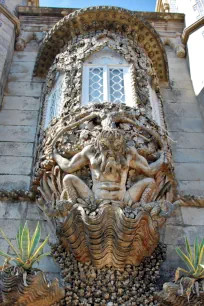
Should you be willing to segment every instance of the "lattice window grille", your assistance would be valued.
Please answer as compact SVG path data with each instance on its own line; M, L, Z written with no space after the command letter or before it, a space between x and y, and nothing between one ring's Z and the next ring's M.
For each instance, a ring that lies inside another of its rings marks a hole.
M103 100L103 68L101 67L97 67L93 68L90 68L89 71L89 102L102 102Z
M115 68L111 68L109 69L110 87L110 98L111 102L121 103L125 103L125 95L124 82L124 78L123 69Z
M92 102L103 102L124 103L128 105L132 105L132 91L130 73L130 68L128 64L128 66L120 65L123 67L103 65L103 67L99 66L89 65L84 65L83 78L82 100L82 104L86 104Z
M63 105L62 93L63 91L63 80L62 76L60 76L57 81L55 85L52 89L49 95L48 99L46 117L45 124L45 128L47 128L49 124L54 117L59 117L61 113Z

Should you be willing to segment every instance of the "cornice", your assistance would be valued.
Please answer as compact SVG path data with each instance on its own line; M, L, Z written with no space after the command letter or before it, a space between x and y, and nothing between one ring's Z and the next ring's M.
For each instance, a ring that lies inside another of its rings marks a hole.
M188 41L190 35L198 29L202 27L203 25L204 27L204 16L198 20L194 23L188 27L184 29L182 36L182 40L185 45Z
M22 6L18 6L17 10L19 15L36 16L57 16L62 17L76 11L80 10L80 8L62 8L46 7ZM176 20L184 20L185 15L180 13L175 13L155 12L149 12L135 11L131 11L131 13L137 16L142 17L147 20ZM129 10L122 9L121 10L129 12L127 11Z
M1 13L7 17L14 25L16 30L16 35L18 36L20 33L20 23L19 19L10 12L6 7L1 4L0 5L0 13Z

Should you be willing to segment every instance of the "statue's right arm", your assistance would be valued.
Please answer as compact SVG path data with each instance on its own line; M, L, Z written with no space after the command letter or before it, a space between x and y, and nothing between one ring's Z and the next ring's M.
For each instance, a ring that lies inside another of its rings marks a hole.
M87 148L85 147L82 151L78 153L70 160L67 159L63 157L58 153L56 149L53 151L53 157L59 166L62 170L68 173L72 173L78 170L89 163L89 159L87 157Z

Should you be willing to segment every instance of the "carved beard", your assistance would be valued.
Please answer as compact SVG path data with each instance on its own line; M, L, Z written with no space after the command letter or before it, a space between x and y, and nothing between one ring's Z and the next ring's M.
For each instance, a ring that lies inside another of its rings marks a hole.
M108 155L107 157L108 153L101 152L97 152L95 156L96 160L95 165L99 168L101 173L104 173L105 171L109 156ZM122 152L120 152L115 154L114 154L113 158L115 159L116 165L118 165L117 169L118 171L126 165L126 161L125 157L124 157Z

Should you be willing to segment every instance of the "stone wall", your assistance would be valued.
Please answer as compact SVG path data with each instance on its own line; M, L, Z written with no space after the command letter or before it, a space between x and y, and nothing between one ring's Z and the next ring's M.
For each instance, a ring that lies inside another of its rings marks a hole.
M170 77L170 87L162 89L164 111L168 132L172 140L172 148L175 171L178 187L179 194L187 195L204 196L204 157L203 153L204 145L204 129L202 116L194 92L186 59L177 57L173 50L167 46L166 48L169 65ZM202 240L204 231L203 219L204 215L204 208L188 207L180 207L175 211L174 216L170 218L163 233L162 242L167 243L167 259L163 266L163 275L164 279L168 280L170 275L173 275L177 266L182 266L180 259L175 250L176 246L184 247L186 236L189 239L192 246L196 237Z
M33 167L33 150L38 119L38 115L42 84L42 80L36 78L32 80L32 73L38 49L37 41L31 41L27 46L23 52L19 52L15 51L4 94L3 105L0 114L0 189L5 189L9 190L16 189L21 189L25 190L29 189L30 183L30 177Z
M188 68L186 58L178 58L174 52L170 47L166 47L170 74L170 87L161 89L164 101L163 105L167 126L172 142L173 157L177 182L178 182L178 191L182 194L193 194L196 196L204 196L204 157L203 153L204 143L204 128L203 121L192 85L190 74Z
M0 9L0 105L1 107L3 94L6 82L10 67L13 54L14 45L15 37L15 30L14 25L4 14Z

